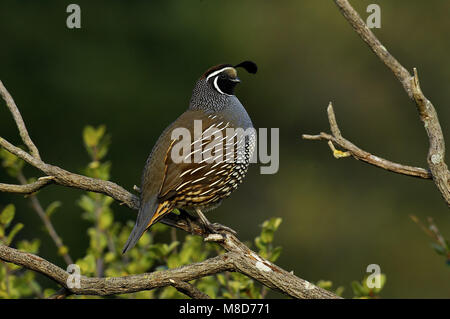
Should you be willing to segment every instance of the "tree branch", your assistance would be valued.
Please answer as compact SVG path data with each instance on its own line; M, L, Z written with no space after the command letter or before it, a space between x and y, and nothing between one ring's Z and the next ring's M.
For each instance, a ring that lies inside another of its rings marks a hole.
M222 235L214 234L206 236L205 241L211 241L218 242L226 251L234 253L233 263L237 271L260 282L264 285L272 289L283 293L295 298L306 299L321 299L325 298L329 299L340 298L331 292L318 287L307 281L296 276L292 273L284 270L259 256L240 241L231 233L223 232Z
M360 153L361 157L355 156L358 150L354 145L342 138L340 142L351 148L349 152L357 158L372 158L366 162L385 169L399 173L417 177L428 178L429 173L448 206L450 206L450 173L445 162L445 145L442 131L436 111L432 103L425 97L420 88L418 75L415 67L413 76L392 56L367 26L356 11L347 0L334 0L340 11L345 18L350 24L354 30L387 67L392 71L402 85L409 97L415 101L421 121L422 121L429 140L429 148L427 160L430 171L425 175L426 170L418 168L405 166L374 157L369 153ZM305 135L304 138L313 140L322 139L338 142L321 132L320 136ZM333 132L334 139L341 134L338 131ZM330 120L330 124L333 130L333 124Z
M431 179L432 175L429 171L422 168L404 165L387 160L372 154L358 147L343 137L338 126L333 108L331 101L327 109L328 118L332 135L322 132L318 135L311 135L303 134L302 137L307 140L325 140L330 143L334 143L343 149L347 151L348 155L334 148L333 144L329 145L332 149L334 157L337 158L352 156L356 159L386 170L400 174L427 179Z
M35 182L28 184L17 185L13 184L6 184L0 183L0 191L3 192L22 194L26 195L31 194L52 183L53 183L54 177L52 176L47 176L39 178L36 182Z

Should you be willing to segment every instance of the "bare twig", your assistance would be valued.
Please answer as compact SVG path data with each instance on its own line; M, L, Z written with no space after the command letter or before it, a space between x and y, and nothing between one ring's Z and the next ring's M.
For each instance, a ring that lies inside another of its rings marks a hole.
M443 236L434 221L433 218L429 217L427 218L428 226L421 222L418 217L414 215L410 215L410 218L435 242L435 250L436 246L440 254L445 255L446 259L447 259L447 263L450 262L450 251L449 246L447 240Z
M173 287L177 289L180 292L192 298L193 299L210 299L210 297L206 294L197 289L196 287L192 285L187 282L173 279L169 279L169 281Z
M416 177L427 179L431 179L432 177L430 172L422 168L404 165L390 161L372 154L358 147L343 137L338 126L333 108L331 101L327 109L329 124L330 122L330 128L333 135L322 132L318 135L310 135L304 134L302 137L307 140L325 140L334 143L346 151L357 160L361 160L367 163L386 170L400 174ZM339 158L346 157L346 152L339 151L330 145L332 149L334 157Z
M64 299L72 294L67 288L61 288L52 295L47 298L48 299Z
M30 151L35 158L40 159L39 151L31 139L29 135L22 117L12 97L6 89L0 80L0 94L5 101L10 112L11 112L16 123L21 137L23 141Z
M54 176L46 176L40 178L35 182L28 184L17 185L11 184L6 184L0 183L0 191L5 192L11 193L26 194L31 194L52 183L53 183Z
M64 245L61 238L56 231L49 217L44 210L40 202L35 194L32 194L29 198L31 205L33 209L37 214L43 223L49 235L52 239L58 249L58 253L60 253L67 265L74 263L68 252L64 250ZM22 172L19 172L17 177L18 181L24 185L28 182ZM53 180L53 177L49 176L52 178L49 180Z

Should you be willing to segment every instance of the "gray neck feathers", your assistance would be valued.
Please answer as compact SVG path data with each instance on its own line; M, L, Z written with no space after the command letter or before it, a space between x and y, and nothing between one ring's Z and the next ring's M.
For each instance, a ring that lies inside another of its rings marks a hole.
M226 119L232 122L236 127L240 127L245 129L253 126L251 121L245 109L236 96L221 94L212 88L210 86L204 79L199 79L196 84L193 91L189 106L189 110L202 110L207 113L219 113Z
M212 88L209 85L203 77L197 81L193 91L189 106L189 109L194 110L202 110L206 111L219 112L223 110L230 101L233 96L229 96L224 94L221 94Z

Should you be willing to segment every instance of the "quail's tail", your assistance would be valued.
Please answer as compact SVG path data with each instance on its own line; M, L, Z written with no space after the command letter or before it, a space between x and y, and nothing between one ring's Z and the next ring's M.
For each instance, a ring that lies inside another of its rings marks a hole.
M123 249L122 253L125 253L134 247L140 238L149 226L149 223L155 213L157 204L156 200L151 200L143 204L143 205L139 211L137 219L134 227Z
M124 254L135 246L137 242L145 231L146 229L145 225L141 225L135 224L135 225L123 249L122 253Z

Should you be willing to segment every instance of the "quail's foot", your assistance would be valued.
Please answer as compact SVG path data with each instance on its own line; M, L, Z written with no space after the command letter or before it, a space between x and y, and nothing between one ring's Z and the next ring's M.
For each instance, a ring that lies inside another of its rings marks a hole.
M218 223L210 223L205 225L206 229L211 233L215 233L228 232L236 236L237 234L238 233L234 230L226 226L222 225Z

